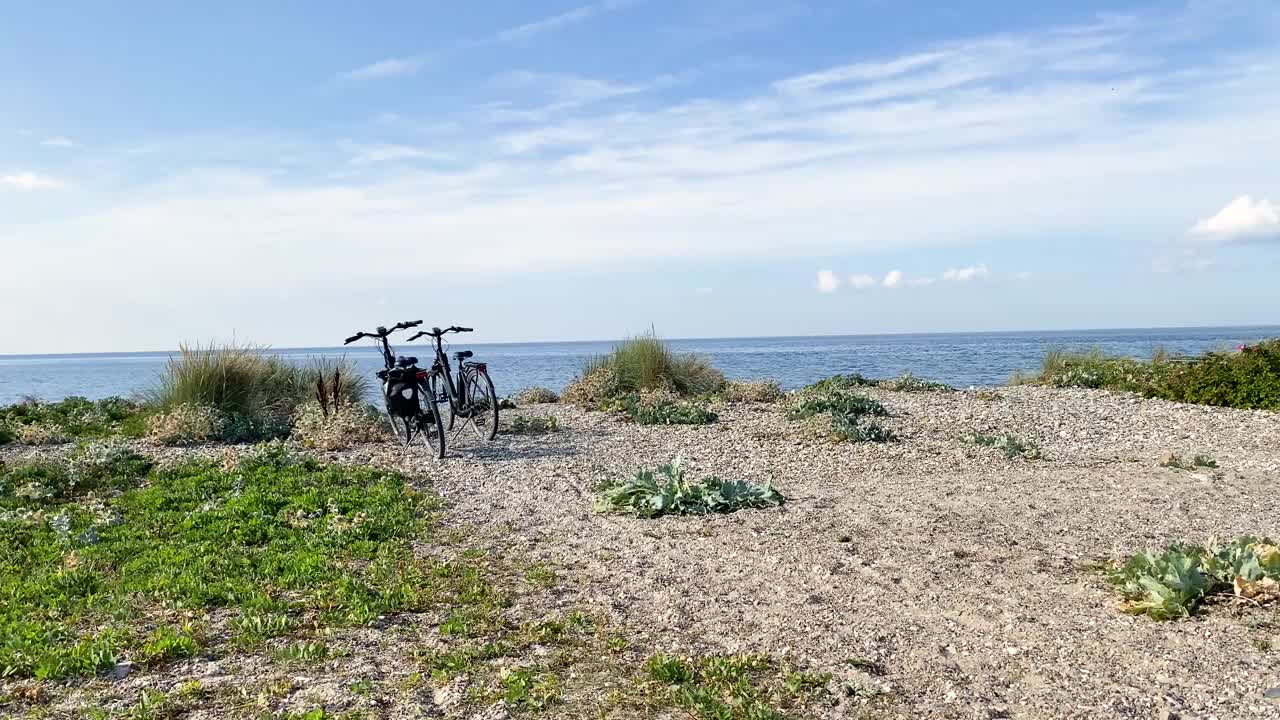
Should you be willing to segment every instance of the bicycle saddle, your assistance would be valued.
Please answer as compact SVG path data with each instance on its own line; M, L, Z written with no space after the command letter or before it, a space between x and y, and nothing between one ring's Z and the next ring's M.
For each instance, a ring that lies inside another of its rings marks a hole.
M407 367L412 365L416 365L418 361L418 357L406 356L402 356L397 359L397 365L401 367Z
M465 350L453 353L454 358L458 360L462 360L473 356L473 352L469 350Z

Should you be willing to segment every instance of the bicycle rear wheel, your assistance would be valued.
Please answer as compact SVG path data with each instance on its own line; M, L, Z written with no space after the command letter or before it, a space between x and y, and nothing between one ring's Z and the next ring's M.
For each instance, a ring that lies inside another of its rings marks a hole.
M385 407L387 417L392 432L399 442L405 445L409 444L411 440L412 429L409 424L404 418L394 413L388 403Z
M444 458L446 450L445 432L437 403L434 385L430 377L419 386L419 395L418 436L422 443L438 461Z
M485 371L468 370L467 374L465 406L469 409L467 420L479 438L486 441L494 440L497 433L499 408L493 383Z

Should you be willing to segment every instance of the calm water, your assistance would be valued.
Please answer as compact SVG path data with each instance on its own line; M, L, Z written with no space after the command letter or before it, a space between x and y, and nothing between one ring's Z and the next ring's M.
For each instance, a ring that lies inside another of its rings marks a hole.
M958 386L1002 384L1015 370L1034 369L1048 349L1101 349L1108 353L1148 358L1156 347L1189 355L1280 335L1280 326L1255 327L897 335L680 340L670 341L675 350L702 353L732 378L774 377L790 389L836 373L857 372L873 377L888 377L905 371ZM168 353L0 356L0 404L12 403L29 394L49 401L76 394L96 399L113 395L129 396L152 382L164 366ZM476 344L455 343L455 349L474 348L477 359L487 362L500 395L537 384L559 390L572 379L587 358L609 351L611 342ZM319 355L335 357L346 355L371 374L382 365L372 346L353 348L309 348L276 350L278 355L300 361ZM403 348L426 362L431 350L423 344Z

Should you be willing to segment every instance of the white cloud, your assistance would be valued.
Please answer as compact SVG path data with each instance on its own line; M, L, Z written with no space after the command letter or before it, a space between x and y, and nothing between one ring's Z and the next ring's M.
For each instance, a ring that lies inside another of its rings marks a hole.
M1230 203L1213 216L1200 221L1190 231L1191 235L1219 242L1261 242L1280 241L1280 205L1265 199L1254 200L1250 195L1243 195Z
M424 66L424 58L416 57L390 58L375 62L340 74L341 78L350 81L364 81L416 74Z
M345 142L340 144L340 148L352 154L348 162L353 165L368 165L381 163L414 160L425 160L444 161L450 158L447 153L434 149L395 144L362 145L355 143Z
M892 270L886 274L882 282L883 286L889 288L895 288L900 286L904 279L904 274L899 270Z
M43 140L40 144L45 147L68 148L76 147L76 143L70 139L64 136L55 136Z
M0 176L0 186L22 191L28 191L58 189L65 187L66 183L56 178L29 172L23 172Z
M839 288L841 283L840 277L832 271L828 270L822 270L817 273L817 281L816 285L819 292L825 293L829 293L833 292Z
M865 289L873 286L877 283L876 278L871 275L863 273L864 274L854 274L849 277L848 281L850 286L856 289Z
M562 29L586 21L599 15L624 9L637 4L638 0L602 0L602 1L580 6L562 13L500 31L493 36L493 41L505 43L525 41L542 34Z
M986 279L989 275L989 270L985 264L977 264L977 265L958 268L947 269L942 276L944 280L955 282L966 282L977 279Z

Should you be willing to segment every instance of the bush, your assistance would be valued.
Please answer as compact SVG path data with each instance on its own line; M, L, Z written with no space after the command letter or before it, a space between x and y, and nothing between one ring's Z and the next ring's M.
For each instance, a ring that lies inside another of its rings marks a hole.
M18 426L17 439L19 443L27 445L48 445L67 443L71 438L62 432L57 426L40 423Z
M866 421L856 416L844 415L833 415L831 421L832 436L838 441L845 442L891 442L897 439L896 433L874 422Z
M0 464L0 510L27 505L57 503L93 490L106 489L119 490L134 486L151 468L153 463L150 459L135 452L122 443L110 441L95 441L68 455L65 462L38 460L10 467Z
M227 418L215 408L202 405L182 404L156 414L149 418L147 436L151 441L164 445L190 445L211 442L222 439L228 424Z
M59 402L47 403L33 399L0 408L0 444L4 444L3 436L7 433L14 439L22 438L25 428L41 428L26 431L26 436L32 440L31 444L47 444L44 438L60 438L55 442L64 442L68 439L104 437L124 432L124 428L143 413L144 409L140 404L117 397L93 401L80 397L69 397Z
M382 415L368 406L344 405L326 408L317 401L310 401L299 408L294 418L294 435L305 447L326 450L340 450L349 447L352 443L379 442L387 438L386 427Z
M1189 616L1206 599L1214 595L1230 593L1260 603L1280 601L1280 548L1270 539L1244 536L1224 545L1212 539L1204 545L1175 544L1158 553L1150 551L1136 554L1109 572L1109 580L1125 599L1124 611L1161 620Z
M558 395L553 391L544 387L531 387L518 391L512 398L517 405L558 403L560 399Z
M643 518L651 518L669 514L697 514L726 513L745 508L764 508L783 504L784 498L771 484L755 485L740 481L727 481L712 477L706 478L696 483L688 480L682 460L678 458L671 463L660 467L655 471L639 470L629 481L604 489L597 503L597 509L601 511L629 512Z
M700 401L682 399L673 393L660 391L646 391L626 396L619 403L630 419L641 425L688 425L709 424L718 420L718 415L709 409Z
M1010 382L1047 385L1055 387L1079 387L1133 392L1179 402L1248 409L1280 410L1280 339L1272 339L1250 346L1242 346L1235 352L1213 352L1190 358L1170 358L1160 352L1149 363L1124 357L1107 356L1099 351L1076 353L1053 351L1046 355L1039 373L1033 376L1015 375Z
M768 379L761 380L745 381L733 380L726 383L723 390L724 399L729 402L754 403L771 403L780 401L786 398L781 386L776 380Z
M634 393L662 390L686 397L719 392L725 385L725 376L704 358L691 354L675 354L651 330L647 333L620 342L608 355L592 359L584 368L579 378L564 390L565 402L589 406Z

